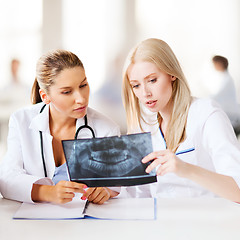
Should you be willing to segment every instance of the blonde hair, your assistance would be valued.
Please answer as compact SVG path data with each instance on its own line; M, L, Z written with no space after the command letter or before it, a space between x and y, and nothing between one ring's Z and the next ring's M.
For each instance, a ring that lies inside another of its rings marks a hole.
M140 122L144 120L141 114L140 105L138 99L135 95L129 82L128 73L129 66L137 62L144 61L154 63L162 71L172 76L176 77L176 80L172 82L172 93L171 100L173 103L173 107L171 117L166 130L165 137L167 148L175 152L181 142L185 140L186 136L186 132L185 131L188 113L189 108L192 100L190 90L185 77L178 61L175 55L167 43L159 39L152 38L143 41L130 52L125 64L123 75L123 100L126 113L128 129L130 131L135 128L138 127L143 130ZM160 126L162 118L158 112L158 121Z
M40 58L37 63L36 70L36 77L34 83L32 87L31 100L33 104L35 104L42 101L39 93L39 89L41 88L44 89L48 94L50 86L54 84L55 80L56 77L65 69L73 68L76 67L80 67L84 68L82 63L81 61L76 55L69 51L63 50L55 50L47 53Z

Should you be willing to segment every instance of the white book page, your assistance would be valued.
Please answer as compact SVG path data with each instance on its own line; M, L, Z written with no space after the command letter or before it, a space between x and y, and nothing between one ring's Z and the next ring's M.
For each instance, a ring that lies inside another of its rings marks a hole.
M153 220L157 217L155 217L156 209L155 199L153 198L118 198L120 199L116 198L115 199L111 199L101 205L90 203L87 208L86 211L85 215L92 217L105 219L136 220Z
M84 217L83 212L86 202L87 201L84 201L79 198L75 198L70 202L65 204L57 205L49 203L39 203L35 204L27 203L23 203L13 217L13 218L18 219L65 219L78 218L82 218Z

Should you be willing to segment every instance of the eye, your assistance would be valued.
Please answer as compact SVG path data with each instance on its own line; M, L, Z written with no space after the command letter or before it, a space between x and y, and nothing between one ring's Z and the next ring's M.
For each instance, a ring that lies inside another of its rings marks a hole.
M141 85L140 84L139 84L132 85L132 88L137 88Z
M82 85L80 85L80 88L83 88L87 86L89 84L86 83Z
M157 80L157 78L152 79L150 81L151 83L155 83Z
M71 93L71 91L64 91L60 93L66 95Z

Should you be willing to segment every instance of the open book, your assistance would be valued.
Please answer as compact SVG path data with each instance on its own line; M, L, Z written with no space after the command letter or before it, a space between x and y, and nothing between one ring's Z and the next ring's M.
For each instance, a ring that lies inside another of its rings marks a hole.
M152 198L120 198L110 199L102 205L99 205L85 201L75 197L72 202L67 203L62 205L57 205L49 203L39 203L35 204L27 203L23 203L13 217L13 219L73 219L92 218L101 219L136 220L156 220L156 199Z

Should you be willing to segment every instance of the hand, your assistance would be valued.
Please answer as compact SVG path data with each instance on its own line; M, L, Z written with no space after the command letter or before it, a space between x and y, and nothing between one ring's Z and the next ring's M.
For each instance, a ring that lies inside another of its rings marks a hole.
M81 199L85 200L88 199L88 201L98 204L102 204L106 201L111 197L112 197L111 194L112 191L106 187L96 187L94 188L90 188L86 190L86 191L81 198Z
M166 174L167 173L172 172L178 175L179 176L184 177L186 172L187 172L187 163L184 162L177 157L174 153L169 150L163 150L161 151L153 152L148 155L142 159L143 164L153 160L153 162L146 168L146 172L149 173L155 168L159 165L160 165L156 173L158 176L162 176Z
M59 181L55 186L51 186L50 192L49 194L50 202L58 203L59 204L66 203L72 201L75 195L74 193L76 192L81 193L85 193L84 187L85 188L87 188L87 185L69 181Z

